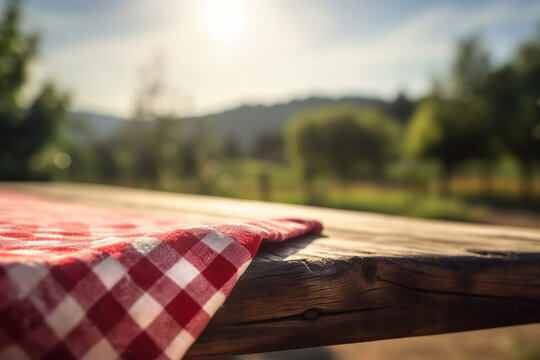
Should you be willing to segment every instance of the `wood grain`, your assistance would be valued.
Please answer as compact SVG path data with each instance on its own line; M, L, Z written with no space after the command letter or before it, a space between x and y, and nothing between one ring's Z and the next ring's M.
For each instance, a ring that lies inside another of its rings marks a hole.
M2 187L11 187L48 196L104 206L135 209L186 216L203 221L219 222L252 218L285 217L309 217L321 220L326 228L322 236L309 236L277 244L264 244L226 302L188 353L192 357L214 357L219 354L239 354L460 331L536 322L540 322L540 231L536 229L514 228L422 220L338 210L129 189L106 186L66 184L3 183Z

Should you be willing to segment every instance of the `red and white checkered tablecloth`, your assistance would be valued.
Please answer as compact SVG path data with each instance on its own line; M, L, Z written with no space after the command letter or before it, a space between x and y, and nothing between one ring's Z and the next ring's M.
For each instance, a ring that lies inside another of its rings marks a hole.
M280 241L310 232L321 232L321 223L312 220L284 219L208 226L188 224L180 219L163 218L152 215L94 207L42 198L8 190L0 190L0 359L180 359L222 304L252 259L262 241Z

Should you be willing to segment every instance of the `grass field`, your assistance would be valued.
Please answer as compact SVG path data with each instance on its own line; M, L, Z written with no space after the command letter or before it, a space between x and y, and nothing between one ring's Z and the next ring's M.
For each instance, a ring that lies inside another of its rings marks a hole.
M200 180L180 181L173 177L165 177L161 183L164 190L194 193L205 193L218 196L311 205L426 218L481 222L487 222L495 209L506 208L522 209L519 200L519 183L517 177L506 174L494 177L492 181L491 193L487 196L482 193L481 183L482 179L472 175L464 175L453 178L451 182L452 196L442 196L437 193L435 182L427 185L423 191L415 190L403 186L397 182L391 183L363 180L340 182L334 179L322 177L317 179L314 184L316 199L309 199L301 184L299 174L288 165L276 162L248 159L221 162L208 162L201 172L205 187L201 189ZM540 179L536 179L536 202L532 202L533 207L540 207Z

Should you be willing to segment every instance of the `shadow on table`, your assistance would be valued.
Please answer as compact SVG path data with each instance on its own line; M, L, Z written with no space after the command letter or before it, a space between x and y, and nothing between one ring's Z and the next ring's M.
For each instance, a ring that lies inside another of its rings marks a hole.
M284 351L264 353L258 354L239 356L234 357L233 359L238 360L332 360L333 358L331 352L324 348L307 348L309 349L304 349Z
M261 244L259 249L255 258L258 260L263 260L279 261L284 259L289 256L293 255L306 247L312 242L317 239L326 237L323 235L305 235L303 236L287 240L280 242L270 242Z

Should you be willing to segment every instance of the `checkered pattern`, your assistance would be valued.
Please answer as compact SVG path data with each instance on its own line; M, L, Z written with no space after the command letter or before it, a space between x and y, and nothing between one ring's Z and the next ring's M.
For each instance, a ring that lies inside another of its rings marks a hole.
M177 359L181 358L222 304L253 257L262 241L279 241L310 232L320 232L322 226L316 221L292 219L209 226L193 226L177 219L167 219L145 214L98 208L51 200L6 190L0 190L0 359Z

